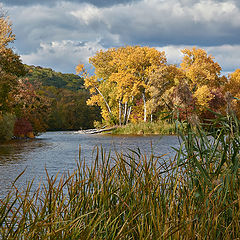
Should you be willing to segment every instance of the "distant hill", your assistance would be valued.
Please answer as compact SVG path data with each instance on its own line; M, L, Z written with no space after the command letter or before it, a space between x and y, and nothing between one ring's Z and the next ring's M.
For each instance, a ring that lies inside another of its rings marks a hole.
M38 90L38 94L44 98L49 105L45 115L42 115L43 123L40 123L45 125L47 130L74 130L85 129L94 127L94 121L101 121L100 108L95 106L88 106L86 103L90 96L88 90L84 88L84 79L74 74L66 74L52 70L51 68L45 68L38 66L31 66L25 65L27 72L25 76L34 86L38 86L39 82L41 86Z
M26 77L28 78L31 83L33 83L37 81L41 82L43 86L53 86L57 88L62 88L74 91L84 88L83 83L84 85L84 80L80 77L78 75L72 74L70 73L66 74L52 70L51 68L44 68L39 66L35 66L31 65L32 66L25 65L26 68L28 73L27 73Z

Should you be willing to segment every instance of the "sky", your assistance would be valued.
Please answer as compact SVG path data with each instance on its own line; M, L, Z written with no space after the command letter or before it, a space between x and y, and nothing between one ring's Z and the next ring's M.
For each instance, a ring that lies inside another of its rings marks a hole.
M88 62L89 57L94 56L98 50L129 45L137 45L153 47L161 51L165 51L169 64L180 64L182 56L180 49L196 47L205 49L222 66L222 74L227 74L240 68L240 0L235 0L87 0L0 0L0 5L9 15L16 38L12 48L20 55L22 60L26 64L52 68L56 71L68 73L75 73L76 64L82 63L89 67Z

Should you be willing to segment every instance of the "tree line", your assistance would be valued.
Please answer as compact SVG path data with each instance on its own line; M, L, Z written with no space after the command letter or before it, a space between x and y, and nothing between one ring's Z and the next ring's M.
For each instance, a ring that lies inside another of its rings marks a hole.
M40 132L48 130L76 130L80 128L89 128L93 127L94 120L100 120L99 107L86 106L86 101L90 96L89 91L84 88L82 78L74 74L65 74L53 71L52 69L32 66L28 66L23 64L20 58L9 46L15 39L9 19L2 14L0 17L0 141L10 140L13 136L18 137L33 137Z
M227 76L220 75L222 68L215 60L213 56L207 54L205 50L197 48L187 49L182 49L183 58L179 66L166 63L168 62L164 51L159 51L154 48L137 46L124 46L126 47L112 48L105 51L98 51L95 56L90 58L90 62L93 66L95 70L94 75L90 76L85 69L83 64L79 64L76 69L77 74L84 78L84 85L90 91L91 97L87 100L88 105L98 105L101 109L101 114L105 123L123 125L129 122L150 121L156 120L162 117L164 113L170 113L174 116L183 120L187 119L197 119L202 122L215 117L215 113L224 113L229 107L237 113L238 117L240 116L240 68Z

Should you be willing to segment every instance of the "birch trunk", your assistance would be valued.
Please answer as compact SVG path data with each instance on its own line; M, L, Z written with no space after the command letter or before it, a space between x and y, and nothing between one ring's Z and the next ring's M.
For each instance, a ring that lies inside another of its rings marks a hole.
M102 96L108 110L111 116L113 116L111 109L105 98L101 92L96 86L95 88L100 95Z
M131 112L132 108L132 106L130 106L128 110L127 118L126 121L126 125L128 123Z
M144 106L144 122L148 121L147 120L147 113L146 104L145 93L142 93Z
M127 106L128 108L127 103L128 102L125 102L124 107L124 117L123 121L124 125L126 124L127 110Z
M121 120L122 116L122 110L121 112L122 108L122 104L120 99L119 102L119 123L120 127L122 124Z

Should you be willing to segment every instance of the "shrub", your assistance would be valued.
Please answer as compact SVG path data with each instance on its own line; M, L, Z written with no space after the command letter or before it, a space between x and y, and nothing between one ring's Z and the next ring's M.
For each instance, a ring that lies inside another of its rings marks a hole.
M16 119L15 116L9 113L7 113L0 116L0 141L2 142L10 140L13 136L13 132L14 128L15 120Z

